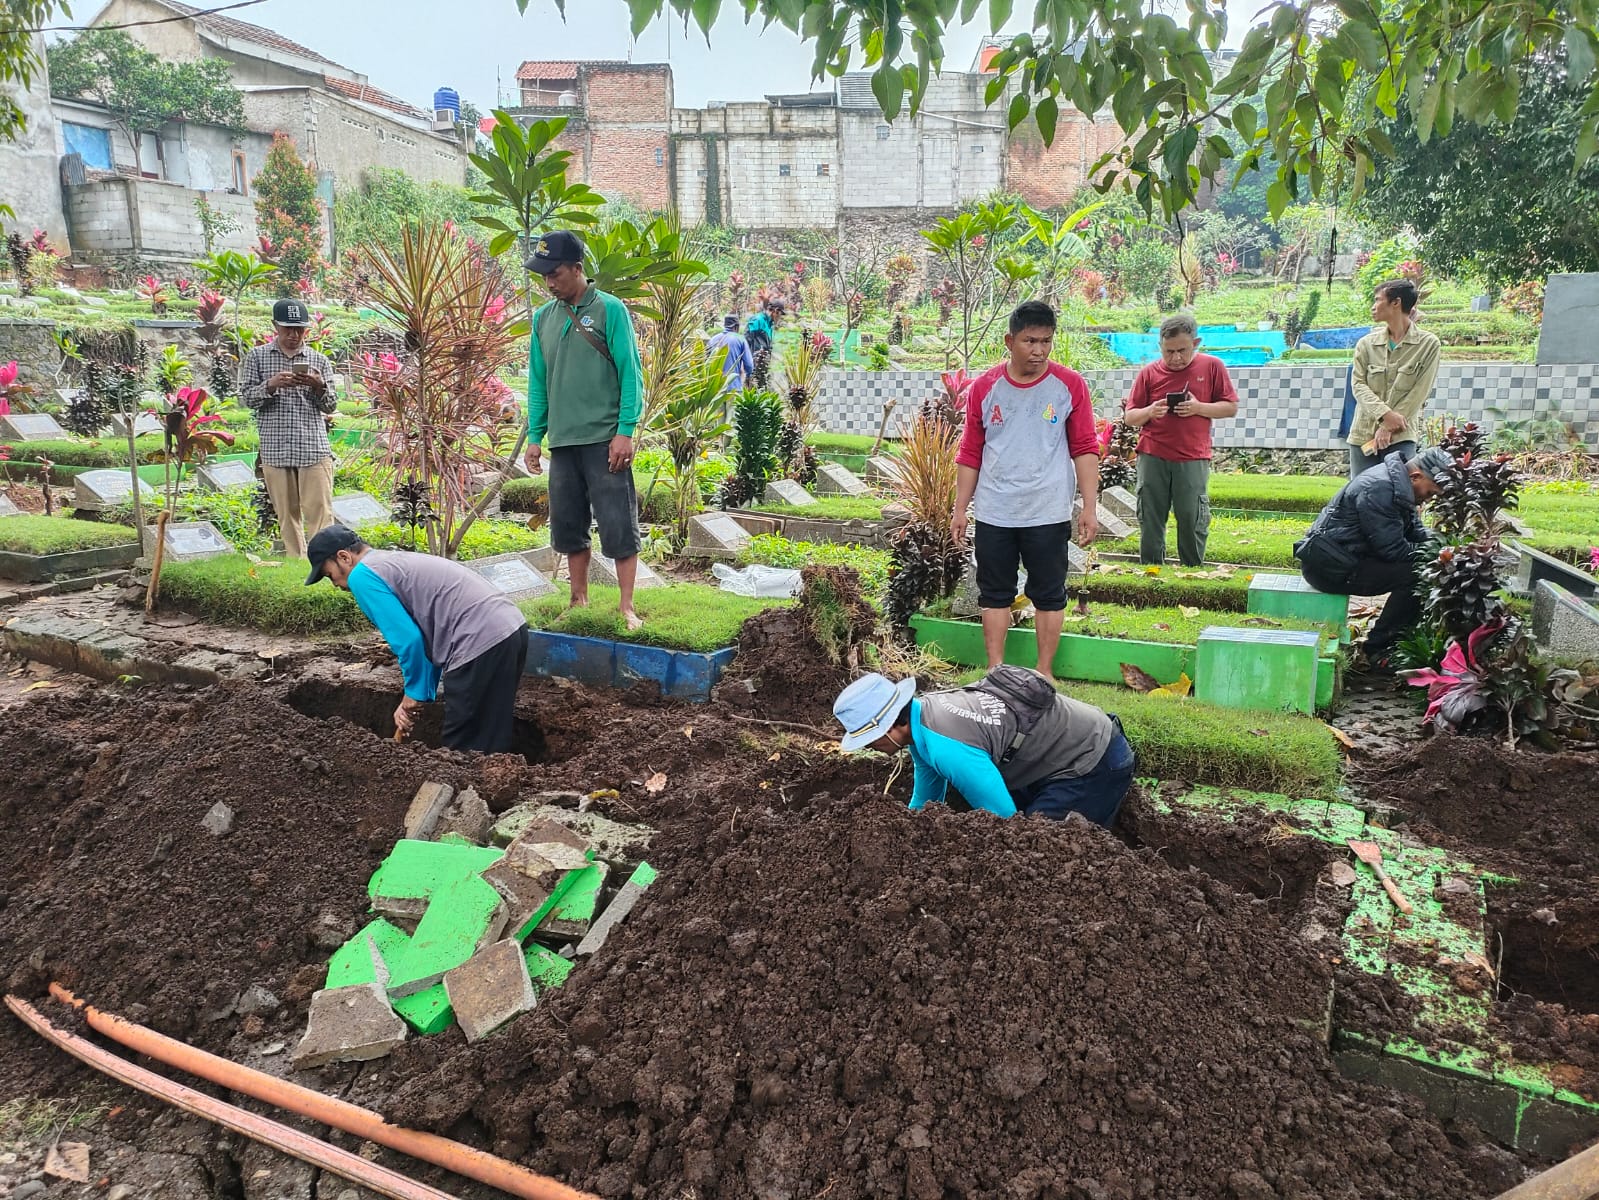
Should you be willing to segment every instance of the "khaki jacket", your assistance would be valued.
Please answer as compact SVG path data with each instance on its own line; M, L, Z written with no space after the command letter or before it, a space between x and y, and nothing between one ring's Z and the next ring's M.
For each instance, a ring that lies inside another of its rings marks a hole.
M1384 414L1396 410L1406 421L1407 429L1393 440L1418 440L1421 414L1435 382L1438 367L1440 345L1437 337L1413 324L1397 348L1389 350L1387 326L1380 326L1357 342L1354 355L1352 384L1357 408L1347 443L1360 447L1372 439Z

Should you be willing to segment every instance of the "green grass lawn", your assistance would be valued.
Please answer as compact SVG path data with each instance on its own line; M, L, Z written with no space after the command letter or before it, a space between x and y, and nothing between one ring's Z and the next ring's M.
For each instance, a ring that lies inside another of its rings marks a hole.
M879 602L886 585L890 560L888 552L850 543L813 543L805 541L791 541L778 535L756 535L739 555L739 565L758 564L783 568L798 569L808 565L835 565L852 567L860 574L863 591L875 603Z
M18 515L0 519L0 551L34 555L47 555L131 544L140 541L137 532L130 526L39 515Z
M305 587L307 565L303 559L285 559L273 565L252 563L246 556L237 554L190 562L170 562L164 565L161 577L161 602L219 624L248 627L275 634L348 633L372 628L350 595L326 583Z
M1080 584L1071 582L1073 596L1086 595L1092 603L1098 601L1138 608L1150 605L1183 605L1232 614L1247 612L1248 588L1254 572L1236 571L1225 577L1205 578L1211 569L1194 570L1171 566L1155 568L1132 564L1102 563Z
M1206 553L1207 564L1227 563L1298 570L1292 551L1293 544L1305 536L1312 519L1308 513L1304 518L1263 519L1216 517L1212 519ZM1136 533L1127 538L1100 544L1110 552L1136 556L1139 551L1139 539ZM1176 527L1174 521L1169 524L1167 534L1167 555L1176 558Z
M805 437L805 442L820 453L833 453L851 455L870 455L877 442L875 435L814 432ZM880 451L886 454L897 454L900 448L897 440L885 438Z
M1599 544L1599 492L1572 492L1529 489L1521 494L1515 515L1538 534L1557 534L1589 538L1589 544Z
M1286 476L1229 472L1212 474L1209 481L1210 502L1213 508L1257 509L1270 511L1318 513L1347 480L1341 477L1325 476Z
M875 497L826 495L817 497L817 504L800 506L775 503L770 504L762 503L754 506L755 511L775 515L834 521L844 521L857 519L872 521L881 520L884 501Z
M479 519L466 531L456 556L461 562L537 548L549 544L548 526L532 531L523 521L509 520ZM413 548L413 529L398 523L387 522L361 526L360 534L374 548L409 550L415 548L425 552L427 545L425 531L415 530L415 543Z
M741 597L707 585L683 583L636 591L636 610L645 623L640 631L627 631L618 610L619 594L615 587L591 586L589 607L582 609L567 609L568 584L557 584L560 594L522 602L521 607L534 629L704 653L709 653L733 645L744 622L768 607L788 601Z

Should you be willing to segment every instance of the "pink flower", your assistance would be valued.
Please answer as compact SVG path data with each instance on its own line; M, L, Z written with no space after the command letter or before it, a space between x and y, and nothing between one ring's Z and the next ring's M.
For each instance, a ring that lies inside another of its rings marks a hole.
M17 379L19 372L19 366L17 361L13 360L0 366L0 389L9 388Z
M1595 574L1599 574L1599 546L1590 547L1588 569Z
M489 300L485 308L484 316L487 321L494 324L498 324L503 320L507 306L507 302L503 297L495 296Z

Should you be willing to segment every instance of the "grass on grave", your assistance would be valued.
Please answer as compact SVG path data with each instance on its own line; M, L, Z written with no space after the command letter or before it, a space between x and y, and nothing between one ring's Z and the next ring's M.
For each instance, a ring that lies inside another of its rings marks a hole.
M855 569L859 573L863 592L875 603L880 600L886 586L890 561L889 552L851 543L814 543L806 541L792 541L775 534L755 535L739 554L738 563L742 566L757 564L789 569L799 569L808 565L845 566Z
M1542 492L1530 491L1522 494L1514 514L1538 536L1559 535L1587 539L1589 544L1599 544L1599 494Z
M1205 555L1207 564L1237 564L1298 570L1292 549L1294 543L1304 537L1312 518L1307 514L1303 520L1294 518L1264 519L1213 517ZM1126 539L1100 544L1105 551L1137 557L1139 551L1139 536L1135 533ZM1175 560L1177 554L1175 521L1167 529L1167 555Z
M1209 498L1213 508L1259 509L1269 511L1319 513L1325 505L1348 480L1332 476L1287 476L1241 473L1213 473L1209 481Z
M1148 567L1135 564L1101 563L1079 582L1076 578L1068 580L1073 597L1086 596L1091 603L1101 602L1137 608L1153 605L1183 605L1232 614L1247 612L1249 584L1256 573L1227 567L1192 569L1172 566Z
M39 515L18 515L0 519L0 551L30 555L47 555L133 544L139 541L138 533L130 526Z
M832 521L862 520L877 521L882 519L883 499L866 496L827 496L819 496L813 505L794 505L778 503L763 503L753 506L753 511L780 516Z
M548 510L549 475L547 465L544 473L537 476L508 479L501 489L500 502L502 510L509 512L546 515ZM672 496L665 479L654 479L653 474L634 470L635 489L641 508L641 520L647 524L670 524L675 518Z
M1237 613L1192 607L1164 606L1129 607L1117 604L1091 601L1086 615L1080 614L1074 604L1065 611L1063 633L1189 646L1196 645L1203 630L1211 626L1248 627L1314 632L1333 637L1337 632L1324 624L1285 617L1244 617ZM928 608L927 616L951 619L950 600ZM1028 622L1023 628L1033 628Z
M814 432L806 435L805 442L820 454L836 454L870 456L879 440L873 435L824 432ZM897 440L885 438L878 452L890 455L898 454L901 446Z
M1138 757L1139 775L1305 798L1332 798L1340 783L1341 759L1338 745L1323 721L1302 715L1239 710L1206 704L1189 697L1142 694L1114 685L1061 681L1056 687L1069 696L1117 715ZM979 669L960 675L962 685L983 675Z
M549 534L547 525L534 530L521 521L511 520L479 519L470 526L463 537L456 556L461 562L539 548L549 543ZM426 531L392 522L381 522L361 526L359 531L364 540L374 548L427 552Z
M323 582L311 587L305 586L307 563L302 559L268 560L257 564L241 553L194 561L170 561L164 565L161 576L161 602L218 624L249 627L273 634L340 634L366 630L372 628L350 594Z
M708 654L734 644L744 622L770 606L792 603L788 601L743 597L705 585L686 583L637 590L635 597L636 609L645 626L636 632L626 630L618 609L619 593L615 587L591 585L588 608L568 609L569 585L559 583L559 594L522 602L520 606L532 626L541 630Z
M58 466L101 468L126 466L128 453L126 438L106 436L95 439L45 439L18 441L9 444L9 461L31 463L46 459ZM135 439L135 451L140 463L151 463L163 450L163 438L158 434L144 434ZM253 428L237 431L233 445L224 448L223 453L254 453L259 447L259 436Z

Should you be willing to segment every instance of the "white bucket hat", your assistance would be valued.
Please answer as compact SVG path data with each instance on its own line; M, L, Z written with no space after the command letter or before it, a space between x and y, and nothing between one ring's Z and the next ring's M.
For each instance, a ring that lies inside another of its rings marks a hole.
M843 751L860 750L885 735L892 726L899 713L915 694L916 684L914 677L896 683L877 673L870 673L854 681L843 690L835 701L832 712L846 729L840 743Z

